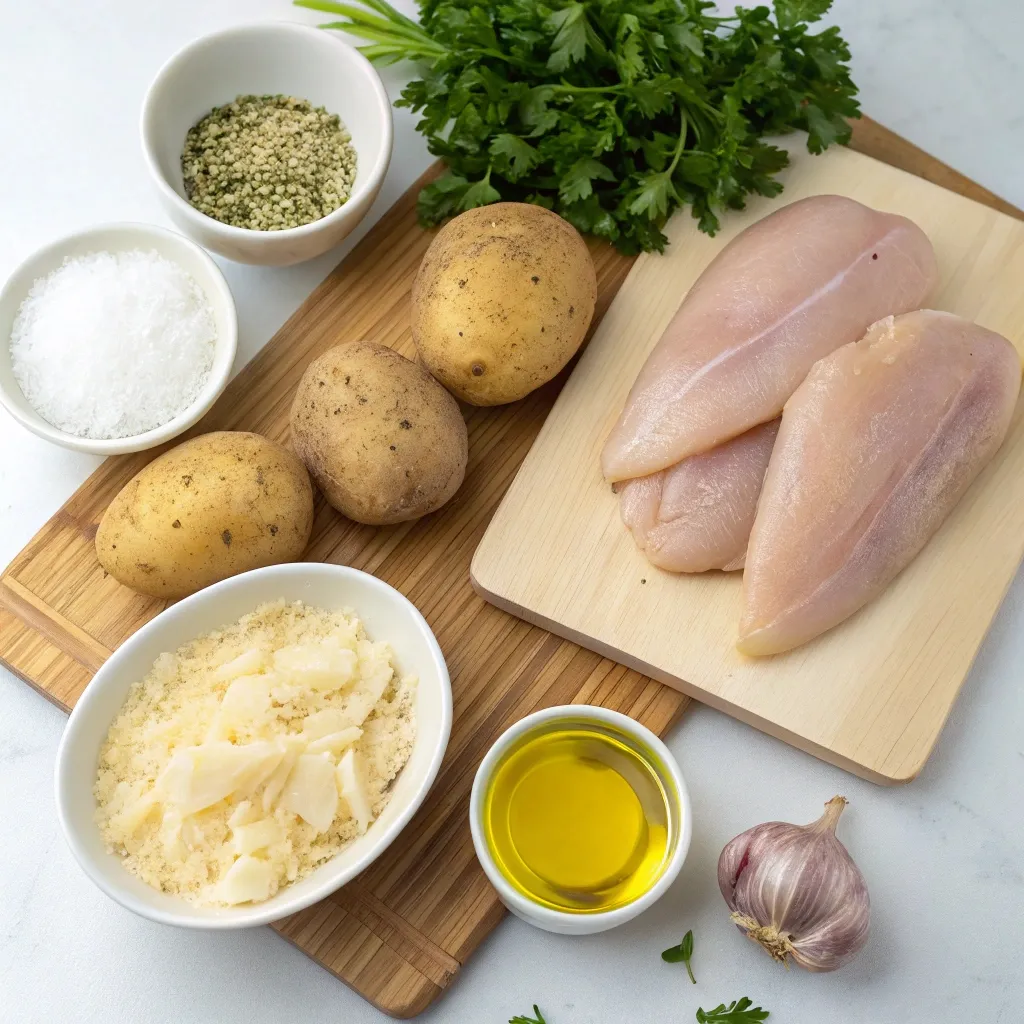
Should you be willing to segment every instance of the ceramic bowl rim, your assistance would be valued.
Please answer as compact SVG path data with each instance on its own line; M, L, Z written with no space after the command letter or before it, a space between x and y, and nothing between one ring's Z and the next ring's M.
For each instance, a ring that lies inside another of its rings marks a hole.
M284 243L308 239L347 219L358 206L357 200L379 188L387 172L393 148L393 123L390 100L380 77L373 65L358 49L325 30L296 21L267 19L230 26L193 39L165 60L146 90L140 116L141 147L147 168L162 196L188 221L228 241L251 241L255 239ZM307 224L275 231L265 231L228 225L199 211L181 196L166 178L154 153L152 134L155 130L153 108L161 91L168 88L168 80L179 64L196 53L233 36L243 36L259 32L290 34L336 46L364 75L371 86L382 126L382 142L367 176L358 189L353 190L344 204L325 216Z
M655 903L677 878L687 855L692 836L692 807L687 787L678 763L663 741L645 726L626 715L600 706L571 704L546 708L533 713L515 723L502 733L487 752L474 777L470 805L470 820L473 843L481 865L503 902L523 919L545 930L578 934L589 934L610 929L631 920ZM520 737L543 723L558 719L571 720L589 719L622 731L650 749L661 761L666 774L676 788L679 833L675 849L654 885L642 895L624 905L590 914L575 914L543 906L523 896L508 881L495 862L487 844L482 825L486 786L498 762Z

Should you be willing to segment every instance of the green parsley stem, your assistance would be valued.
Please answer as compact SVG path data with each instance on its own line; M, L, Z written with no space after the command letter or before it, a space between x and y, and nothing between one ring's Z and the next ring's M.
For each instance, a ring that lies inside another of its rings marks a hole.
M685 145L688 129L688 120L685 111L680 110L680 133L672 160L665 173L667 177L671 178L681 158Z
M585 87L572 85L564 83L560 85L551 85L542 87L557 93L602 93L609 94L622 93L628 91L629 86L625 85L595 86Z
M306 8L347 17L354 23L373 27L378 30L418 42L434 42L418 24L399 19L398 12L394 12L394 16L382 16L373 14L363 8L346 3L339 3L332 0L294 0L295 4Z
M375 25L352 21L340 21L321 24L320 28L344 31L379 44L399 49L409 56L424 56L439 59L447 54L448 50L441 46L434 44L427 36L420 39L414 38L387 30L378 29Z

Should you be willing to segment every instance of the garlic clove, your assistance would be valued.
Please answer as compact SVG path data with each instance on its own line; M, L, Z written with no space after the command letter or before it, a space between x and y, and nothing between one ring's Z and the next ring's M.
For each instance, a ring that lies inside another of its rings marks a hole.
M835 835L835 829L847 801L838 795L828 802L821 819L804 827L776 821L753 827L732 840L723 850L718 865L719 885L737 926L781 963L791 960L812 972L832 971L855 957L867 940L871 905L864 879L848 852Z

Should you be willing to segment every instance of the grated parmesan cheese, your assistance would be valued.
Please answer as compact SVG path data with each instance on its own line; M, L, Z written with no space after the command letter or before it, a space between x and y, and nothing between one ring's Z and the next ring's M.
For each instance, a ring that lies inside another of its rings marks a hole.
M391 784L409 758L415 737L415 677L397 677L388 644L370 640L352 612L333 612L282 602L263 605L234 624L160 656L147 676L133 685L101 748L96 784L97 822L107 846L122 857L124 866L154 888L201 905L233 904L268 899L283 886L304 877L365 831L388 803Z

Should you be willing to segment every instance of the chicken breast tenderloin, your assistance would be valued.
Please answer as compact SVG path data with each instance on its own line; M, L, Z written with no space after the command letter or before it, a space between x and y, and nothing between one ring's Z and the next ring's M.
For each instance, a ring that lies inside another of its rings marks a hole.
M934 252L926 235L907 218L876 211L846 197L826 195L804 199L783 207L749 227L729 243L698 278L645 363L602 452L602 469L609 482L651 475L776 417L815 361L843 345L858 340L873 321L921 306L938 276Z
M620 505L621 517L651 564L670 571L693 573L716 569L730 571L742 568L760 492L780 421L773 420L703 453L689 457L674 466L653 475L628 481L621 490Z
M750 538L744 577L738 647L744 654L768 655L794 648L838 624L879 594L924 546L1000 446L1008 430L1021 386L1021 360L1006 338L951 314L921 309L874 324L861 341L847 345L817 363L786 404Z

